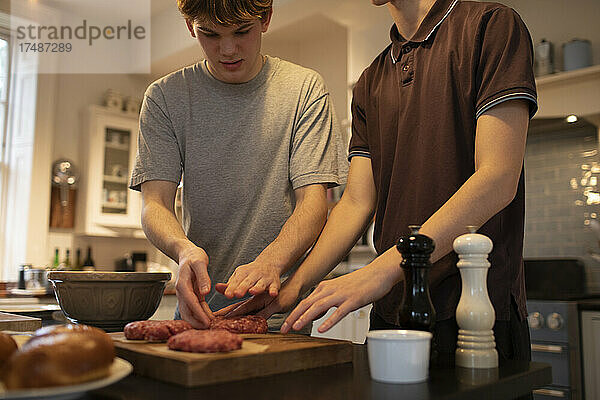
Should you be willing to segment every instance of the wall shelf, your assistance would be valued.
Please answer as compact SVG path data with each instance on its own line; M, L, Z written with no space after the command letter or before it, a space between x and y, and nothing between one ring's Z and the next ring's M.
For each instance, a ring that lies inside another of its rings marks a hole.
M109 175L104 175L102 179L106 182L122 184L127 184L128 182L128 178L126 177L121 177Z
M127 208L127 203L109 202L103 202L102 205L103 208L106 208L120 210L126 210Z
M129 152L129 145L127 144L114 143L110 142L106 142L104 146L108 149L118 150L122 151Z
M536 78L536 82L538 89L557 84L565 84L580 81L584 81L592 79L600 79L600 65L594 65L589 67L568 71L563 71L538 77Z
M587 117L600 114L600 65L595 65L590 67L548 75L540 77L536 80L538 95L539 108L535 118L561 118L571 114Z

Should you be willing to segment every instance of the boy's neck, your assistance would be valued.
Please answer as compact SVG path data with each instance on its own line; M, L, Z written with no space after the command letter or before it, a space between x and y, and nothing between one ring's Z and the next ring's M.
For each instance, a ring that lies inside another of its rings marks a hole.
M421 23L435 2L437 0L392 0L387 5L390 13L400 34L407 40L411 39L418 29Z

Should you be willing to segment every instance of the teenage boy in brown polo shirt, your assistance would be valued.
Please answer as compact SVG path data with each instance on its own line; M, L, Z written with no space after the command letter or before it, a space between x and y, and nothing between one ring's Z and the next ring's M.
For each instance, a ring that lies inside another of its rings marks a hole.
M479 232L490 237L494 243L488 277L488 289L496 314L495 336L500 359L529 359L529 336L526 317L522 256L524 217L524 191L523 160L528 122L537 109L535 83L532 68L532 43L524 23L514 11L497 3L464 2L451 0L371 0L376 5L386 4L395 23L391 30L392 42L363 73L353 90L353 134L350 146L351 163L347 187L340 202L334 209L316 245L295 275L287 281L275 301L261 295L234 312L239 313L259 306L263 315L291 306L297 297L319 282L343 257L356 242L375 213L375 243L379 256L367 266L353 273L320 283L314 292L294 309L282 327L282 332L300 328L332 307L338 308L318 329L325 332L349 312L372 302L371 330L396 326L403 288L402 258L394 245L399 237L407 234L409 224L422 224L420 232L434 239L437 246L431 258L430 288L438 319L433 337L441 358L452 359L456 347L457 329L455 311L460 295L461 282L451 242L471 225L480 226Z

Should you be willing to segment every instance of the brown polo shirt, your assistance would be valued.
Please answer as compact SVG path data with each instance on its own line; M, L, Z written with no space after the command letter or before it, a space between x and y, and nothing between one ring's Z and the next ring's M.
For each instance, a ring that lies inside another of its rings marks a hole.
M477 118L495 105L508 100L524 99L530 102L531 117L537 109L531 38L523 22L515 11L501 4L447 0L437 0L410 41L401 36L394 25L391 31L392 42L363 73L354 89L352 107L352 139L350 145L350 157L359 156L371 158L377 197L375 228L375 242L378 253L382 253L394 245L399 237L409 233L407 225L422 224L449 199L474 172L475 137ZM508 320L511 295L516 300L522 319L526 314L522 253L524 225L524 177L522 171L516 196L512 203L489 220L479 231L492 239L495 245L489 258L488 289L498 320ZM461 291L461 279L456 265L458 256L453 252L434 264L430 272L430 290L439 321L454 317ZM375 304L375 312L390 323L396 323L403 290L401 282Z

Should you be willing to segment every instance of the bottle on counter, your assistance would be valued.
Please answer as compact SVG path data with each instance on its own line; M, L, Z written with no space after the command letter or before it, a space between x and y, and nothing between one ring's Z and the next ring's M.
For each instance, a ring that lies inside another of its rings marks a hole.
M52 269L56 270L59 269L60 265L59 256L59 248L55 248L55 253L53 263L52 265Z
M21 264L18 272L18 281L17 288L21 290L25 290L26 288L26 280L25 275L26 271L30 268L30 265L26 264Z
M76 260L74 265L74 269L77 270L81 270L82 268L81 256L81 252L80 248L77 248L76 253Z
M133 270L137 272L147 272L147 256L146 252L133 252L131 256L133 264Z
M66 249L65 259L63 261L59 269L64 270L71 270L72 268L72 264L70 258L70 250L68 249Z
M92 258L91 251L91 246L89 246L88 245L86 258L84 259L82 267L83 270L91 271L95 270L95 264Z
M135 272L135 269L132 256L130 253L125 253L123 257L119 259L115 260L115 271L122 272Z
M435 247L434 241L430 238L424 235L418 233L420 226L409 226L412 232L411 235L400 238L397 244L398 251L402 254L403 260L401 264L405 278L405 288L402 303L399 314L399 324L403 329L418 330L432 332L435 322L435 312L429 291L428 280L428 272L431 265L430 260L430 256Z

